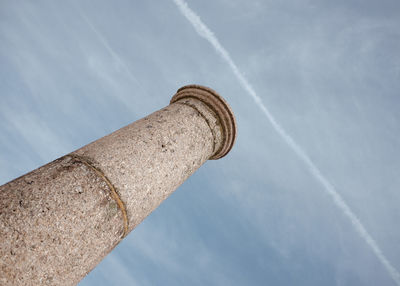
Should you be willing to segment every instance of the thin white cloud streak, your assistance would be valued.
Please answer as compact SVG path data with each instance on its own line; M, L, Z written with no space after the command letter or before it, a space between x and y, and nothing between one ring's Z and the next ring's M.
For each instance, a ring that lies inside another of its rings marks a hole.
M325 190L331 197L336 205L350 221L355 229L364 240L388 272L396 284L400 286L400 273L395 269L384 255L376 242L368 232L363 225L331 183L325 177L306 153L283 128L277 121L264 104L262 100L256 93L252 86L240 71L230 56L227 50L222 46L217 38L211 30L206 26L195 12L189 8L186 2L182 0L173 0L183 15L192 25L200 36L206 39L229 66L241 85L252 98L267 118L275 130L303 162L307 167L310 172L321 184Z
M92 23L83 11L78 7L74 5L77 10L82 18L97 37L101 43L115 61L123 70L137 85L141 87L140 83L125 63L109 44L108 42Z

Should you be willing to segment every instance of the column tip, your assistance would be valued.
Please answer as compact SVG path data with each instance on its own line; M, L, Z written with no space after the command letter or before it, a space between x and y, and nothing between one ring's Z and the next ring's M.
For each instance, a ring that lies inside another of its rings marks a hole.
M232 148L236 140L237 128L236 120L233 112L231 108L222 96L212 89L204 86L192 84L181 87L171 99L170 103L173 103L181 99L188 97L196 98L206 104L209 108L215 112L219 119L223 130L223 136L224 136L222 145L210 159L214 160L219 159L225 156Z

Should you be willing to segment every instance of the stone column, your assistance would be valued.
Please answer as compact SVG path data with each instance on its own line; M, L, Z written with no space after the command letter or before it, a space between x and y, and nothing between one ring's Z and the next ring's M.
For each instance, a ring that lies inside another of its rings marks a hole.
M194 85L182 87L172 98L170 105L152 114L10 182L0 187L0 285L75 285L91 270L134 228L208 159L218 159L226 155L234 144L236 133L236 125L233 113L223 98L210 88Z

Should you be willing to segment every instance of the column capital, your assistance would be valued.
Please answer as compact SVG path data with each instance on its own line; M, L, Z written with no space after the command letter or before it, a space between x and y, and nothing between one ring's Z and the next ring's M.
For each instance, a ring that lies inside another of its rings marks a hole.
M210 88L204 86L191 84L193 85L187 85L178 89L175 95L171 99L170 104L172 104L179 100L187 98L193 98L201 101L215 113L218 118L222 130L223 138L222 143L220 148L214 153L210 159L214 160L219 159L225 156L232 148L234 144L236 139L237 127L236 121L232 110L224 98L220 96L217 92Z

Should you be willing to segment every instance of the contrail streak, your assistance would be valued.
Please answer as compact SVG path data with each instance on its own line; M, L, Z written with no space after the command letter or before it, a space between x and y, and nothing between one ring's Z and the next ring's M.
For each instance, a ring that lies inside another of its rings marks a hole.
M262 111L276 131L303 162L317 181L319 181L325 190L331 197L336 205L350 221L355 229L364 240L388 272L396 284L400 286L400 273L395 269L384 255L376 242L368 232L360 221L333 186L317 167L306 153L283 128L277 121L264 104L261 98L257 95L255 91L248 81L243 75L230 56L227 50L222 46L217 38L209 28L205 25L197 14L188 7L187 3L183 0L173 0L180 11L192 25L198 34L209 42L220 56L224 59L229 66L241 85L253 99L258 106Z
M128 67L125 62L123 62L119 55L115 52L104 37L97 29L88 18L84 12L78 7L74 5L77 10L82 18L97 37L101 43L108 52L119 66L122 67L123 71L134 81L140 86L139 82Z

